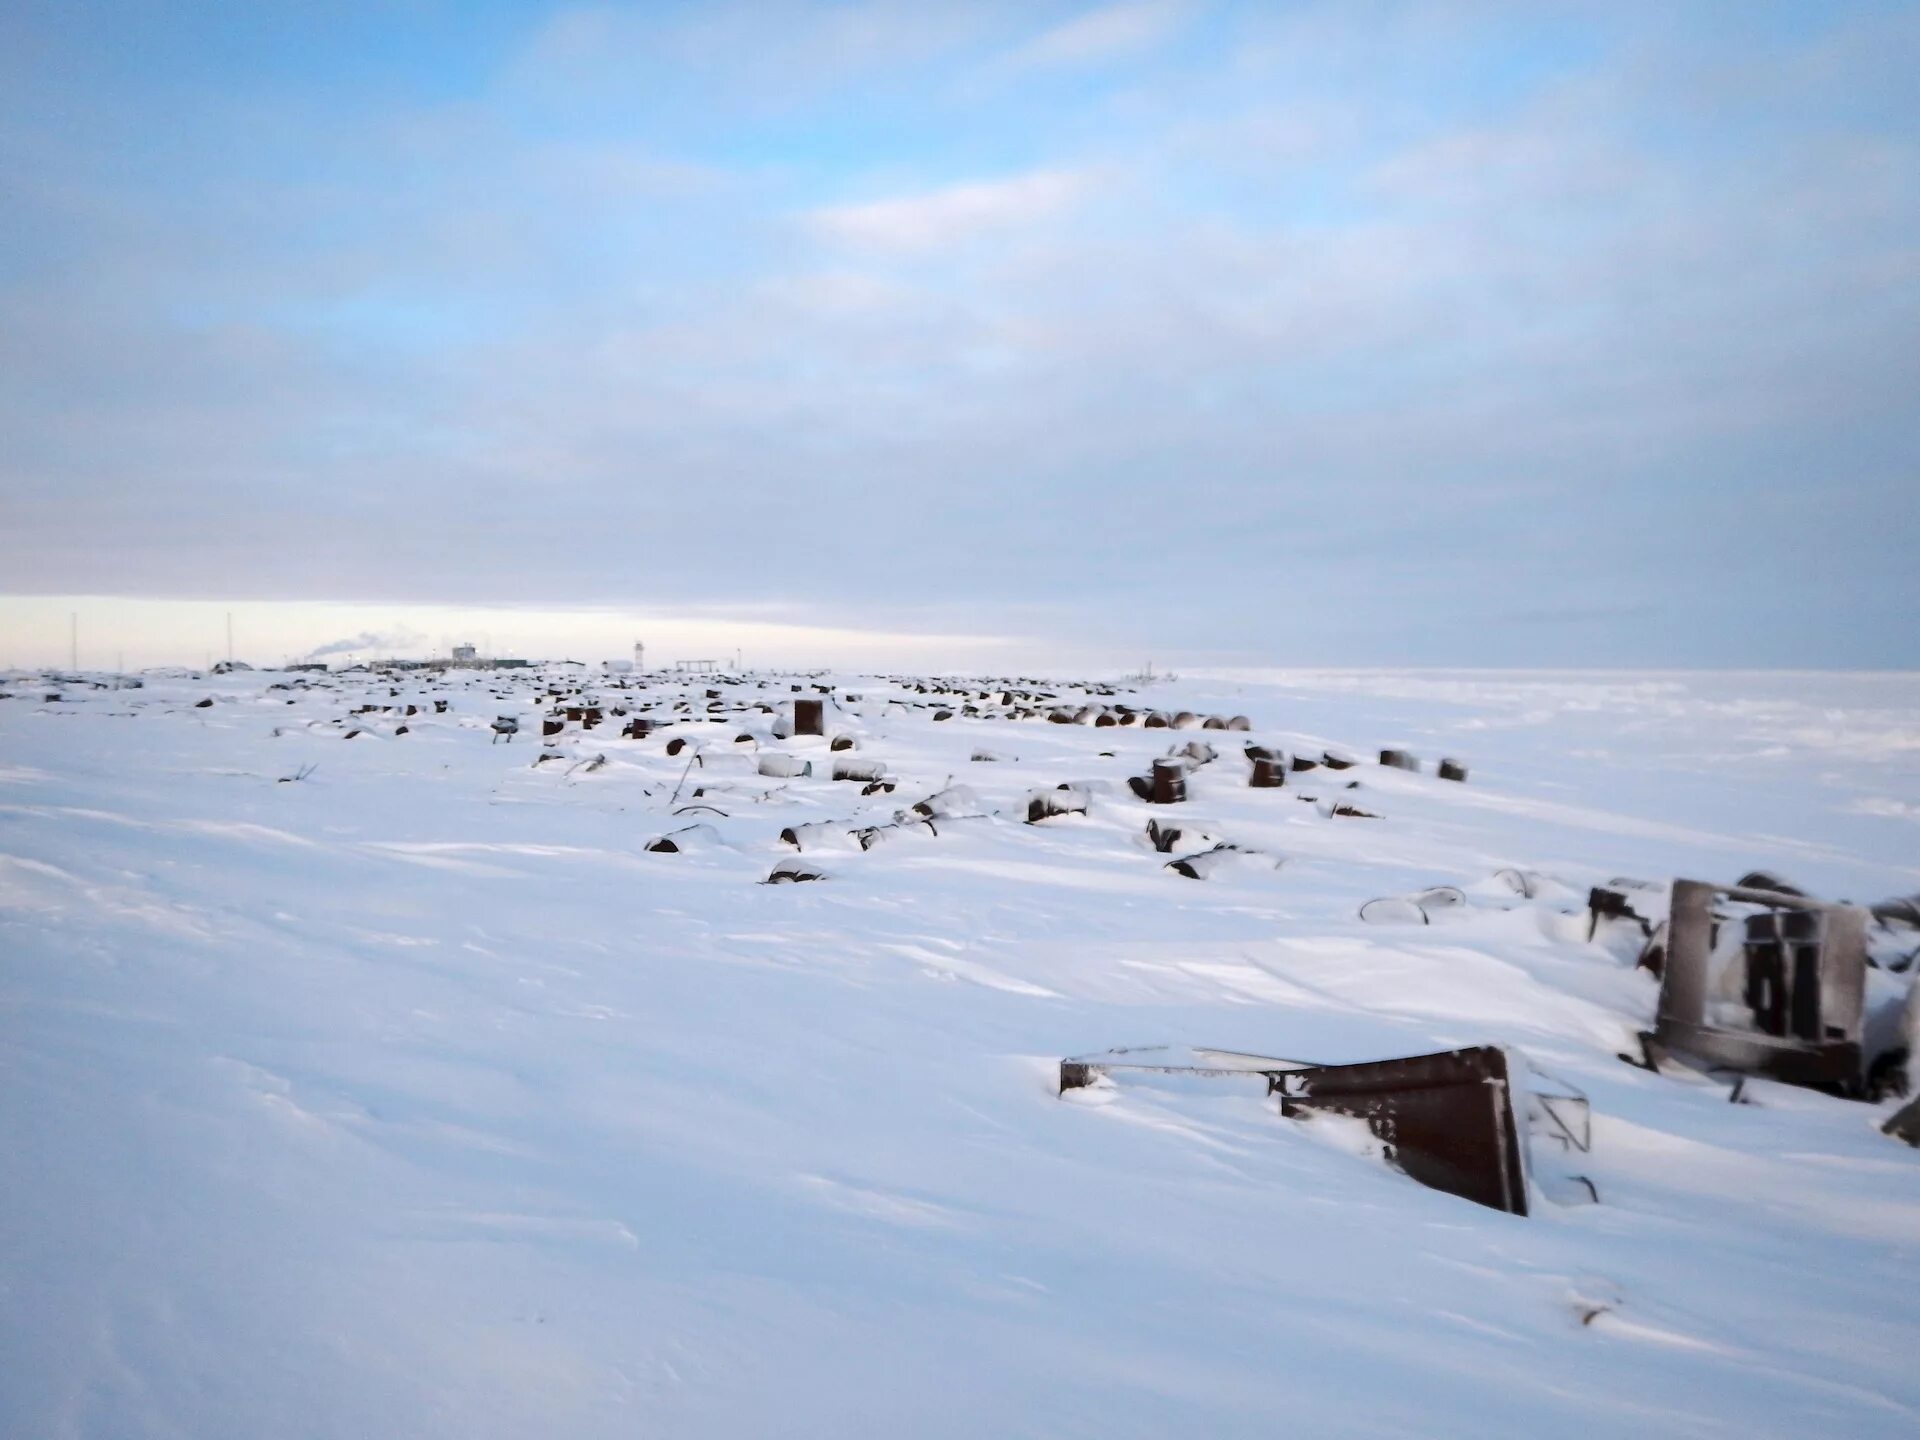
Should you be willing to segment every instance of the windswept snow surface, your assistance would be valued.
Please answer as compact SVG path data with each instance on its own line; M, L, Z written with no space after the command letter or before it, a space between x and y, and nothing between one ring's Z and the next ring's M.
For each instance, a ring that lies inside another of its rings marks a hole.
M765 713L622 740L619 717L551 742L563 759L539 765L543 679L632 705L638 678L559 668L536 675L287 676L159 677L120 691L15 674L0 691L0 1433L10 1437L953 1436L1912 1436L1920 1432L1920 1154L1877 1132L1892 1109L1757 1081L1741 1106L1705 1075L1653 1075L1615 1058L1652 1019L1657 987L1621 950L1586 941L1585 889L1614 876L1732 878L1764 866L1822 895L1867 901L1920 889L1920 676L1269 672L1190 676L1119 700L1252 718L1250 735L933 716L934 695L840 675L827 722L900 779L891 795L836 781L824 739L773 740ZM1059 1056L1158 1041L1336 1062L1501 1042L1592 1096L1593 1153L1536 1152L1542 1187L1524 1220L1418 1186L1336 1123L1282 1121L1258 1085L1126 1083L1055 1097ZM869 826L949 785L965 785L985 818L896 833L870 850L823 830L800 858L779 832L819 820ZM1176 808L1139 804L1124 780L1194 737L1221 750ZM1184 880L1142 838L1152 817L1262 852ZM1359 904L1444 883L1469 897L1427 926L1362 924ZM1247 789L1246 740L1363 761ZM1021 824L1030 790L1083 782L1089 813ZM755 748L811 757L811 779L758 775ZM788 678L722 688L727 703L790 700ZM699 822L713 830L679 854L647 853L651 838ZM828 872L818 883L758 884L792 857ZM1492 879L1504 866L1549 877L1531 902ZM706 734L704 768L664 753L679 734ZM1387 744L1421 756L1420 775L1371 763ZM1432 776L1441 753L1472 767L1465 786ZM491 744L496 713L522 718L515 742ZM1302 794L1383 817L1331 818ZM356 717L362 703L424 709Z

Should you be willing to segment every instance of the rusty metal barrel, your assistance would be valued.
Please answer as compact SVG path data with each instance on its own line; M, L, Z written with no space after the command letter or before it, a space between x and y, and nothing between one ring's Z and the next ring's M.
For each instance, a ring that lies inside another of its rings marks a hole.
M1149 801L1156 804L1168 804L1181 803L1187 799L1186 782L1187 767L1181 760L1170 758L1155 759L1152 766Z

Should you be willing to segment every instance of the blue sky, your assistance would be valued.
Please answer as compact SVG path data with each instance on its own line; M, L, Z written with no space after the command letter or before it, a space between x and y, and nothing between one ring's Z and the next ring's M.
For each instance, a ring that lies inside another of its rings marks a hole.
M1920 665L1920 99L1920 9L1897 5L1045 4L65 4L0 6L0 630L14 655L64 655L59 596L253 605L266 651L299 650L328 604L426 615L522 609L528 646L568 648L567 611L859 637L1002 637L1012 652L1274 663Z

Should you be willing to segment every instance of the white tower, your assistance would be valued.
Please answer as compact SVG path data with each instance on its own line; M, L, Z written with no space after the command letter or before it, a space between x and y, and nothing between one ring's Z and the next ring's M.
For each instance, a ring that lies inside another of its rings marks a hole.
M633 648L633 654L634 666L637 671L645 671L645 647L643 642L636 641Z

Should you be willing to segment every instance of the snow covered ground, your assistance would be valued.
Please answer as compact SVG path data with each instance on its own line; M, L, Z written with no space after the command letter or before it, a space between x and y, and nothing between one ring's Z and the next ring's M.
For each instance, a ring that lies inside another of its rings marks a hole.
M841 675L827 725L859 748L773 739L764 713L623 740L619 720L562 734L538 766L545 679L629 706L706 686L632 692L589 670L528 675L292 676L157 677L120 691L15 674L0 689L0 1433L10 1437L945 1436L1911 1436L1920 1432L1920 1154L1878 1133L1891 1109L1757 1081L1739 1106L1703 1075L1654 1075L1615 1058L1652 1019L1657 983L1586 933L1586 887L1616 876L1723 880L1766 867L1823 896L1869 901L1920 889L1920 675L1258 672L1190 676L1119 700L1252 718L1248 736L933 715L944 697ZM1593 1153L1544 1154L1534 1215L1517 1219L1414 1184L1327 1124L1283 1121L1257 1085L1123 1083L1055 1098L1060 1056L1161 1041L1339 1062L1501 1042L1591 1095ZM1200 883L1173 874L1142 835L1156 817L1256 850ZM1219 746L1181 807L1144 806L1124 781L1189 738ZM1345 749L1365 763L1250 790L1242 742ZM982 817L861 847L847 836L953 783ZM1361 923L1360 904L1438 884L1461 886L1470 903L1424 927ZM805 852L826 881L766 886L784 828L827 820ZM1090 812L1023 825L1029 790L1085 781ZM833 758L885 761L893 793L827 778ZM723 688L724 704L791 700L788 678ZM812 778L762 777L757 756L778 750L814 761ZM701 822L712 843L649 854L650 839ZM1509 866L1547 877L1531 902L1494 877ZM1421 775L1371 763L1390 744L1423 757ZM1464 786L1432 776L1442 753L1472 767ZM516 741L492 743L500 713L522 717ZM666 743L706 735L703 767Z

